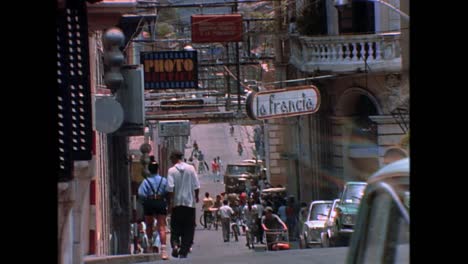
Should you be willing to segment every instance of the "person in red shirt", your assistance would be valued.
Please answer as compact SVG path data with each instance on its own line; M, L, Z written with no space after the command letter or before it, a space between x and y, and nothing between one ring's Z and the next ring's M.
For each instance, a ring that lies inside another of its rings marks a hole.
M214 158L211 164L213 176L214 182L218 182L220 181L219 176L219 164L217 162L216 158Z

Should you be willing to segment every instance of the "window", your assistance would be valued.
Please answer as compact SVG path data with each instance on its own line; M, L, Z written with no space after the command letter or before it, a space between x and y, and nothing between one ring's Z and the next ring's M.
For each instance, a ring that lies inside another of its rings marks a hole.
M368 218L366 222L363 226L365 230L363 233L363 238L360 243L360 255L363 257L359 263L409 263L409 223L403 215L406 208L393 199L389 192L383 189L379 189L371 196L374 199L369 202L368 213Z
M367 1L353 1L350 6L343 6L338 9L339 19L339 30L341 34L352 33L375 33L375 18L374 3Z
M310 216L309 221L324 220L326 220L329 212L332 206L332 204L330 203L321 203L317 204L314 204L314 206L312 208Z

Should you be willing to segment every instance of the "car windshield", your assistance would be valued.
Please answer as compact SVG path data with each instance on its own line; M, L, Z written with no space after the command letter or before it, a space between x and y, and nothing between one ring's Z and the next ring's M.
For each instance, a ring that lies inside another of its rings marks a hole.
M342 198L342 203L360 203L360 201L363 195L366 185L364 184L349 184L351 185L347 185L344 191Z
M315 204L312 208L312 209L309 221L310 220L326 220L328 214L332 206L332 203L318 203L320 204Z
M245 174L249 173L250 174L254 174L258 171L256 166L243 166L233 165L229 165L227 168L227 173L230 174Z

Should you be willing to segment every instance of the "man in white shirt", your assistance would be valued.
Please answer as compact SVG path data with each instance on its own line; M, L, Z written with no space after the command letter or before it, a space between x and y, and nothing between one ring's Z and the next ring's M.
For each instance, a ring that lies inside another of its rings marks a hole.
M175 257L186 258L193 241L195 225L195 203L199 203L199 192L200 184L194 167L182 161L183 153L179 151L173 151L170 156L170 159L173 165L168 171L168 181L167 190L169 194L168 209L168 213L172 213L171 220L171 245L173 249L172 256Z
M223 201L223 206L220 207L219 211L221 219L222 226L222 230L224 241L225 242L229 242L229 238L230 222L231 218L234 214L234 212L232 208L228 205L228 201L226 200Z

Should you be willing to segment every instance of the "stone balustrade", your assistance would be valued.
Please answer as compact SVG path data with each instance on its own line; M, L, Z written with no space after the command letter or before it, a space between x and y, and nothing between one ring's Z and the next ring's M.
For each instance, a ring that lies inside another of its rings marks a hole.
M294 34L290 36L290 43L291 53L290 62L297 68L304 72L325 71L329 71L338 73L343 72L365 71L367 65L367 71L401 71L400 32L393 32L382 34L350 35L328 36L311 37Z

